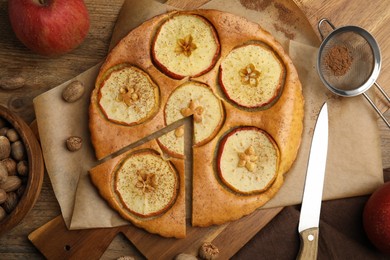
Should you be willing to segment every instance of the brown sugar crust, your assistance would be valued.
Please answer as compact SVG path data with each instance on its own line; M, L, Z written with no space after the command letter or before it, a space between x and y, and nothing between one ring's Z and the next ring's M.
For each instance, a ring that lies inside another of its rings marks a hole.
M159 149L157 144L154 140L141 146L134 150L117 157L97 166L89 171L91 180L94 185L98 189L99 193L115 211L116 211L125 219L130 221L135 225L146 230L151 233L156 233L166 237L172 237L181 238L185 237L186 230L185 217L185 199L184 168L184 164L183 160L173 159L169 161L177 171L178 177L178 190L173 204L156 213L151 216L141 216L131 211L125 207L115 191L115 174L117 167L120 162L131 154L139 152L144 153L156 153L156 149Z

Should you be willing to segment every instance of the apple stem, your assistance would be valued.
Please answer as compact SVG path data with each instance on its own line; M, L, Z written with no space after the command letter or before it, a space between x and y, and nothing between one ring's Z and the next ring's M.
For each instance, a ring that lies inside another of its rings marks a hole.
M38 0L39 4L46 6L48 4L47 1L48 0Z

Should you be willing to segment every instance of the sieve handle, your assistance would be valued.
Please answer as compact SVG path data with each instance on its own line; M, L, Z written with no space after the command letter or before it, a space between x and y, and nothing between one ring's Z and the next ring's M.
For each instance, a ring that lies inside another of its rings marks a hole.
M382 94L387 100L390 104L390 98L383 89L377 82L374 82L375 86L379 89Z
M325 22L334 30L337 28L326 18L322 18L318 23L318 30L320 34L322 40L324 40L325 37L324 34L321 29L322 24Z
M390 124L384 116L380 111L378 108L371 99L366 93L362 93L363 95L375 110L382 119L386 124L390 129ZM388 98L386 94L385 96ZM383 91L380 87L379 88Z

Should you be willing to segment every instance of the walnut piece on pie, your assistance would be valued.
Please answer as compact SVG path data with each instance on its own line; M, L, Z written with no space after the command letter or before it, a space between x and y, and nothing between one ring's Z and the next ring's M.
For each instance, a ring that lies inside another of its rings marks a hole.
M196 123L201 123L202 121L202 117L204 110L203 106L199 105L198 106L194 100L191 100L187 108L185 108L181 109L181 114L185 117L189 117L187 116L193 115L195 124Z
M255 152L252 145L243 152L239 152L238 155L239 158L238 167L244 167L249 171L253 173L257 165L258 157Z

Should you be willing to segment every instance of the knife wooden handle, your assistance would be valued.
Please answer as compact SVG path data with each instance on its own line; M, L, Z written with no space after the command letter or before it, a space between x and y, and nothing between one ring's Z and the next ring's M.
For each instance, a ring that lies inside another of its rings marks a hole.
M297 259L302 259L306 260L317 259L318 241L318 235L319 231L317 226L316 228L311 228L304 230L300 233L300 237L301 241L300 248Z

